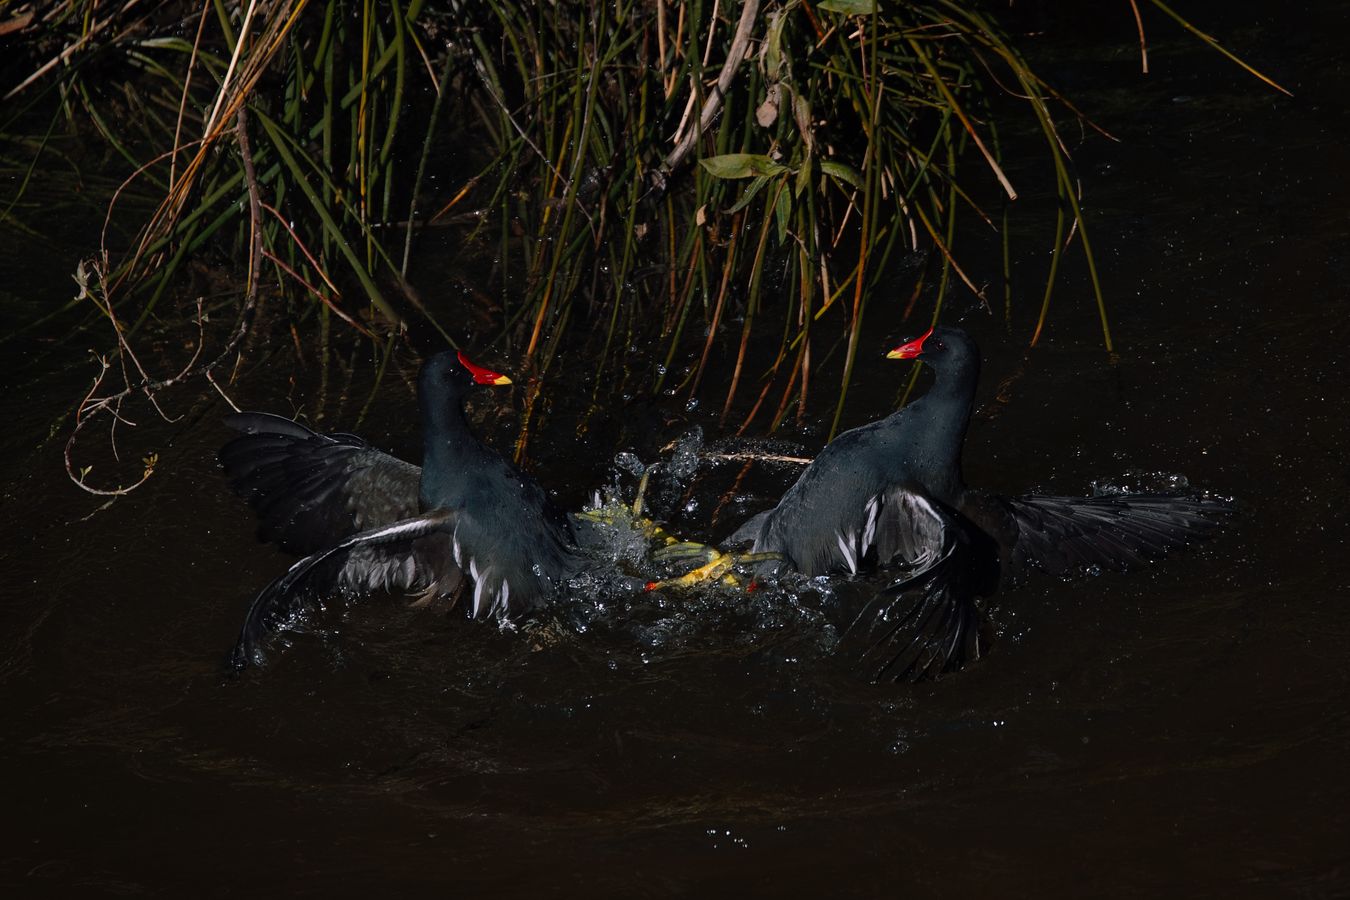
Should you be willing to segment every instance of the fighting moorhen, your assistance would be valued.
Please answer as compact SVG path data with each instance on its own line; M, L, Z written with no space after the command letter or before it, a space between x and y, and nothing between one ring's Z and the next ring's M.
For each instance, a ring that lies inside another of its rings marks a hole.
M972 409L980 365L979 349L962 329L939 326L888 353L891 358L920 360L936 371L936 380L925 396L882 419L841 434L821 451L774 508L750 518L726 543L751 545L754 553L776 553L782 558L775 567L809 574L854 573L869 565L900 565L905 574L878 595L851 628L848 642L860 648L868 677L912 681L953 669L981 654L976 597L991 593L1008 573L1030 566L1060 573L1079 567L1121 568L1151 559L1211 534L1232 505L1221 499L1159 494L1125 494L1081 498L1028 495L1011 499L969 489L961 476L961 450Z
M232 486L253 505L261 519L260 537L290 552L307 555L265 588L252 605L230 660L236 668L264 663L266 639L289 624L302 608L301 582L326 591L420 590L422 602L441 596L456 598L472 585L472 616L514 618L534 610L581 567L572 526L536 482L478 440L471 431L463 403L474 386L510 384L509 378L473 364L460 352L445 351L428 358L419 373L418 392L423 431L423 464L420 468L374 448L353 434L319 434L289 419L264 413L239 413L227 417L226 424L244 433L221 448L220 459Z

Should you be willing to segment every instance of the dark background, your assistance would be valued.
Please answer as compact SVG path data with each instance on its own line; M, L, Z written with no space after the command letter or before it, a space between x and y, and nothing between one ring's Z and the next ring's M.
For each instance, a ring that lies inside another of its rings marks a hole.
M1041 347L1024 352L1045 266L1049 179L1033 156L1010 168L1026 209L1013 236L1017 303L1011 327L957 299L952 308L986 348L985 378L965 457L968 481L997 490L1078 492L1133 471L1172 474L1239 499L1241 515L1210 545L1145 571L1062 583L1047 578L1000 597L990 611L999 633L990 657L957 676L912 688L861 686L822 660L812 611L780 597L744 613L732 599L628 611L635 623L529 639L385 600L333 615L261 676L227 679L220 664L253 593L286 566L284 557L254 542L250 512L227 492L214 462L223 407L171 427L145 422L162 467L144 489L104 510L64 480L58 415L88 384L88 371L33 336L5 345L0 625L0 783L5 784L0 884L9 896L351 896L375 893L529 896L1139 896L1326 897L1350 895L1347 554L1346 239L1350 232L1344 5L1178 2L1183 13L1295 93L1277 95L1147 8L1152 74L1143 77L1127 4L1017 4L1015 25L1047 32L1026 44L1034 62L1121 143L1090 137L1074 148L1119 354L1104 354L1082 265L1070 262ZM4 306L22 311L69 297L68 273L87 248L72 225L65 241L16 244L0 252ZM569 457L566 422L534 443L541 473L572 498L604 476L606 460ZM849 397L850 425L880 416L894 405L896 372L880 359L885 317ZM407 386L395 378L365 433L382 446L417 447ZM241 400L282 413L299 386L255 380ZM751 490L769 494L792 477L768 473ZM972 269L997 272L993 250Z

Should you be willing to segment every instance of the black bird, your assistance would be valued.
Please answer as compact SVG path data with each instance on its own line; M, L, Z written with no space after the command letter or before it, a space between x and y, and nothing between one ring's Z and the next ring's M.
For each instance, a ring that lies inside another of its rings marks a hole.
M253 505L261 520L260 537L305 557L263 590L251 607L230 661L237 667L264 663L266 639L292 622L303 611L302 582L329 591L420 591L419 602L471 592L473 617L515 618L537 609L580 567L573 528L536 482L473 436L464 409L464 398L477 385L509 385L510 379L471 363L464 354L447 351L428 358L419 373L418 390L424 442L423 464L420 468L374 448L353 434L318 434L289 419L264 413L238 413L225 418L228 426L245 433L223 446L219 456L232 486Z
M991 594L1005 577L1031 566L1057 573L1094 566L1116 570L1149 560L1211 534L1231 505L1219 499L1160 494L1065 497L1030 495L1010 499L967 488L961 473L961 451L973 405L980 365L979 349L961 328L938 327L888 353L891 358L918 359L935 370L937 380L924 396L887 417L844 433L826 446L774 508L750 518L727 542L752 544L752 552L781 554L779 566L812 575L858 571L871 565L900 565L904 575L882 591L857 619L845 641L860 651L869 677L915 680L956 668L981 654L976 597Z

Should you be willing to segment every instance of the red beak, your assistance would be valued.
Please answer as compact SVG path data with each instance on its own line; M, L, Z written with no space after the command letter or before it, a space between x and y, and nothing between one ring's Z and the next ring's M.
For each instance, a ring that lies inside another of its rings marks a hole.
M461 350L457 354L459 362L470 372L476 384L497 386L512 384L511 379L508 377L479 366L470 361Z
M915 359L922 353L924 341L933 333L933 328L931 328L921 336L899 346L887 354L887 358L900 359Z

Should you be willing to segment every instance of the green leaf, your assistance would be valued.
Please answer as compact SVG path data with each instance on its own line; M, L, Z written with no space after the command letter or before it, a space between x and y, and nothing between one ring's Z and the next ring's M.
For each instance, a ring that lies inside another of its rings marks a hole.
M812 177L812 156L808 153L803 160L798 170L796 183L794 189L794 196L800 197L804 189L809 188Z
M770 14L770 25L768 30L766 64L766 76L771 81L778 80L782 59L782 37L783 27L787 19L785 10L777 10Z
M857 171L846 165L834 161L822 160L820 166L822 172L838 180L846 182L856 188L860 188L862 183L861 176Z
M787 169L766 155L758 154L727 154L701 159L700 164L715 178L731 179L758 176L773 176Z
M801 94L794 92L792 102L792 110L798 130L804 141L809 147L814 143L812 123L811 105L809 100Z
M777 240L780 245L785 242L792 206L791 193L784 184L780 188L776 200L775 212L777 229Z
M742 194L741 198L730 208L726 212L729 214L733 214L746 207L769 180L769 176L756 176L752 182L748 185Z
M876 0L823 0L817 6L822 9L847 15L869 15L875 12L877 7Z

